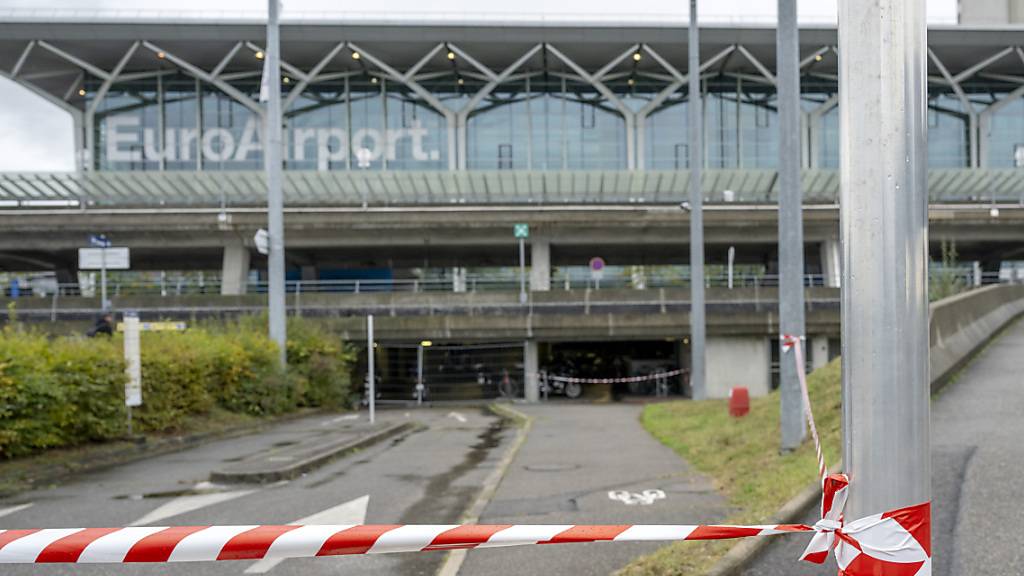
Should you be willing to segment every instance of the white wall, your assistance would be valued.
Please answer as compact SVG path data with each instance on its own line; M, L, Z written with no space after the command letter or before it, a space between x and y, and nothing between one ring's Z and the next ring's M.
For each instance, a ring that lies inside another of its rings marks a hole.
M739 386L747 387L751 396L764 396L770 391L770 341L767 337L723 336L708 336L706 343L706 374L708 398L727 398L732 387Z

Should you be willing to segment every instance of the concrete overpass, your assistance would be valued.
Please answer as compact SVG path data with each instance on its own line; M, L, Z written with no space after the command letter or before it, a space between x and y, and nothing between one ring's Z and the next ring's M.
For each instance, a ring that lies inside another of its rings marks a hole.
M689 171L556 171L450 171L286 172L286 234L289 265L315 277L316 268L372 268L506 266L518 264L511 224L522 221L531 224L531 265L540 270L550 266L581 265L595 255L623 265L687 263L688 218L677 202L685 197ZM103 232L133 251L133 268L147 270L226 270L225 278L263 265L252 251L252 234L266 223L264 183L260 172L102 172L59 174L0 174L0 270L54 269L70 280L77 253L89 234ZM954 240L963 260L979 260L997 267L1000 260L1024 259L1024 169L944 169L929 172L931 241ZM737 262L772 264L777 240L777 184L774 170L708 170L704 176L708 262L723 263L728 246L735 246ZM808 273L827 273L837 255L839 178L834 170L803 171Z

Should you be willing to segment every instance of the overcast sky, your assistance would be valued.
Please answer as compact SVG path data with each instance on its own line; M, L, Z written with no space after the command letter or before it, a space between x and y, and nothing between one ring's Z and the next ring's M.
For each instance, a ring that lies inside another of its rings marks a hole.
M313 18L329 12L332 18L415 20L419 18L463 20L505 18L524 20L539 18L571 21L575 17L607 17L629 21L687 19L688 4L687 0L560 0L554 10L549 0L518 0L512 5L506 1L433 0L427 5L421 0L376 0L364 11L339 11L334 0L284 0L284 17ZM72 123L67 113L7 79L0 78L0 171L57 171L74 169ZM229 15L240 18L259 18L267 3L260 0L133 0L0 0L0 19L13 13L56 18L76 10L94 17L124 17L153 16L157 12L171 16L175 14L191 17L212 13L214 17ZM772 0L701 0L701 21L720 23L738 22L771 24L775 20L776 2ZM801 23L835 23L837 0L804 0L799 2ZM928 20L935 23L956 23L957 0L928 0Z

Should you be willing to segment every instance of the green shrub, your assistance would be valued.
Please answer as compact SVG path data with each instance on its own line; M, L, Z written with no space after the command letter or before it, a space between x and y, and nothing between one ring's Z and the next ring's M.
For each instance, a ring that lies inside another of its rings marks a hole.
M305 381L305 388L302 403L307 406L320 407L339 407L347 405L351 394L351 376L349 368L354 362L355 355L352 349L346 345L335 335L324 331L312 322L294 318L289 324L288 331L287 357L290 368L303 377Z
M283 373L277 365L277 348L266 335L265 324L253 319L222 324L205 324L180 333L163 332L143 333L141 340L142 358L143 404L132 412L136 431L159 432L181 429L189 416L206 414L217 405L232 412L261 416L279 414L304 406L342 407L350 394L349 367L354 355L340 340L310 322L291 322L288 347L289 369ZM0 331L0 456L15 457L50 448L106 440L123 436L126 431L124 400L125 371L122 337L85 339L80 337L49 338L33 331L8 327Z
M122 403L111 399L116 396L123 396L124 366L116 346L108 341L85 342L80 339L62 339L57 346L40 334L4 330L0 335L0 455L16 456L52 447L109 439L121 435L124 423Z

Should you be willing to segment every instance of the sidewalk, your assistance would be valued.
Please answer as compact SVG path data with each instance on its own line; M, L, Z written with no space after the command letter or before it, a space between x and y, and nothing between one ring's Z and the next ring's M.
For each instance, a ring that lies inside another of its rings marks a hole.
M639 424L641 406L616 404L608 405L551 404L515 407L535 419L532 430L479 521L488 524L630 524L634 523L695 524L721 520L727 513L725 500L715 492L709 479L689 469L679 456L653 439ZM538 546L470 551L461 569L460 574L546 575L567 574L608 574L628 563L633 558L661 547L664 543L618 544L596 543L565 546ZM660 489L665 498L656 498L650 505L638 504L629 505L609 497L609 491L625 491L637 495Z
M933 574L937 576L1006 576L1024 574L1024 534L1016 528L1020 515L1018 478L1024 475L1024 417L1024 379L1021 374L1024 351L1024 321L1018 321L995 340L932 402L932 530ZM822 568L797 561L806 542L806 538L787 538L774 545L745 572L745 576L835 576L835 565L832 559ZM817 519L813 513L804 520L813 523Z

